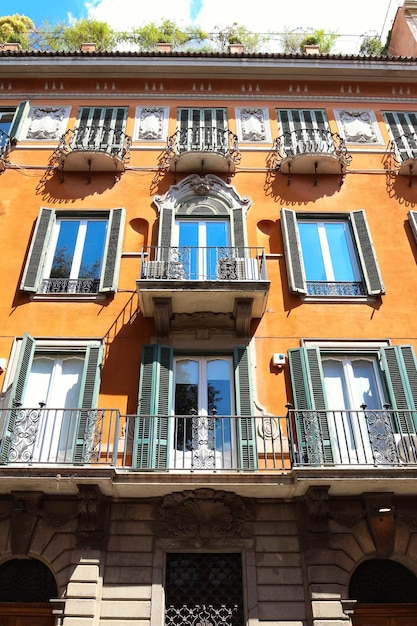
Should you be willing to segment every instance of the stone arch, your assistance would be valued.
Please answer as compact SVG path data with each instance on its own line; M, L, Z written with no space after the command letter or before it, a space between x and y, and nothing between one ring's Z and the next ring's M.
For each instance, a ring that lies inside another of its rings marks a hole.
M359 603L367 604L408 603L412 603L416 601L417 595L417 578L407 567L396 561L389 559L370 559L363 562L356 567L350 579L349 586L349 598L355 600Z
M53 598L57 598L58 590L56 581L54 576L50 569L41 561L36 559L21 559L13 558L0 565L0 602L39 603L47 603Z

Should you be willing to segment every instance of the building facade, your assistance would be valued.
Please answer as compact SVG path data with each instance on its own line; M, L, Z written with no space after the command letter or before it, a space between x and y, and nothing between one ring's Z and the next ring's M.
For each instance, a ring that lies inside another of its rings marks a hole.
M0 449L0 622L6 626L49 625L70 626L177 626L184 624L311 626L410 626L417 618L417 321L414 304L417 287L417 60L413 57L348 57L312 54L289 55L162 53L26 52L4 46L0 54L0 247L2 251L0 317L1 444Z

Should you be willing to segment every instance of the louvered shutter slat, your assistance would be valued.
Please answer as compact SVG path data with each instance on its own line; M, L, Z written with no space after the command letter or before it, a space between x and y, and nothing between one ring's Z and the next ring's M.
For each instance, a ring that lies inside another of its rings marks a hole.
M285 260L290 291L301 294L306 294L307 290L304 267L298 229L296 212L288 209L281 209L281 225L285 256Z
M20 349L16 372L9 395L9 403L8 420L3 432L0 451L0 463L7 463L9 456L11 444L11 438L18 413L18 408L13 408L17 405L20 405L22 402L32 363L35 350L36 342L31 336L26 333L23 337Z
M100 369L103 353L103 347L101 346L88 346L86 350L79 403L80 410L75 441L73 459L74 463L85 463L89 461L88 453L92 439L94 435L95 416L91 412L97 402L100 382Z
M113 291L117 291L117 283L120 264L121 252L124 232L125 212L124 208L110 210L103 260L103 265L100 282L99 291L104 292Z
M48 249L48 245L51 232L56 220L56 215L54 210L43 207L38 217L33 235L32 240L24 270L20 288L21 290L34 292L38 291L42 277L45 259Z
M251 388L249 356L247 348L236 347L234 351L235 383L236 403L237 415L243 416L237 419L237 436L240 456L239 463L239 468L244 469L252 469L256 468L257 464L256 439Z
M353 211L350 215L358 252L361 262L363 272L368 294L371 295L379 295L384 293L384 287L379 267L375 253L373 244L367 222L364 210Z

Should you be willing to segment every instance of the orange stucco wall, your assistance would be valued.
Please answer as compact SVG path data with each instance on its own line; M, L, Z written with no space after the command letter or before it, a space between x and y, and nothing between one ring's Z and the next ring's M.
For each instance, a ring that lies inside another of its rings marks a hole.
M410 11L407 7L403 6L398 9L391 32L388 51L390 55L401 56L415 57L417 53L417 17L414 6L414 11Z
M271 283L266 312L262 319L252 323L257 375L257 402L270 414L285 415L285 403L291 399L288 366L279 372L270 368L271 355L300 345L300 338L390 339L394 343L412 343L417 351L417 317L415 313L415 295L417 291L417 247L408 222L407 213L417 203L417 180L409 187L408 177L390 176L384 168L384 156L389 139L382 115L382 110L398 110L398 102L390 100L393 90L389 84L354 85L320 82L298 86L285 81L259 86L259 96L254 97L255 80L249 107L268 108L272 139L279 134L275 108L325 108L333 131L337 131L334 109L374 110L383 141L374 145L348 145L354 158L340 187L340 176L319 176L316 186L311 175L293 175L290 184L284 174L267 172L267 166L272 144L241 143L242 160L231 182L241 197L249 196L252 202L247 215L248 246L266 246L268 254L267 269ZM49 142L22 142L12 152L9 166L0 177L0 247L1 253L0 357L9 359L14 339L27 332L39 338L90 337L105 338L106 348L99 406L119 408L122 413L136 411L141 347L152 340L155 333L153 319L144 319L138 309L135 281L139 275L139 254L142 245L157 244L157 212L152 200L156 194L164 194L174 182L174 174L157 172L157 165L166 142L146 143L133 142L129 166L115 183L112 173L93 173L90 183L86 173L65 173L61 183L59 172L48 173L46 169L55 146ZM127 212L118 292L104 299L84 302L35 300L18 290L35 220L41 206L58 209L106 209L124 206ZM303 303L301 299L289 293L280 226L280 210L283 206L308 213L343 213L357 209L365 209L387 294L368 302L336 303ZM235 107L249 106L241 83L214 82L207 100L207 81L203 81L204 93L196 94L192 84L177 84L173 81L164 84L164 99L147 96L146 105L167 106L170 112L168 135L175 131L177 106L227 107L230 129L236 130ZM101 79L100 97L86 101L81 94L92 87L74 80L59 97L33 97L32 104L71 105L69 128L74 126L79 105L129 105L128 134L133 134L135 107L141 103L129 96L132 84L118 81L119 98L106 96ZM36 85L25 85L22 80L7 98L7 104L18 104L25 89L37 91ZM314 94L314 99L292 97L291 93ZM401 110L414 110L414 104L401 101ZM170 95L181 91L184 97Z

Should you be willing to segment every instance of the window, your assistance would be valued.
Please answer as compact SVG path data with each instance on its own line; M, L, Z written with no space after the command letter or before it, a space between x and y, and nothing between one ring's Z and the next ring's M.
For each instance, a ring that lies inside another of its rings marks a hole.
M395 142L396 148L402 160L415 159L417 156L417 137L416 133L417 125L417 114L412 112L386 112L383 114L386 122L391 139Z
M122 150L124 145L125 131L128 109L127 107L81 107L79 113L77 123L71 144L72 150L100 150L117 154Z
M285 255L290 291L309 296L333 296L342 297L349 296L378 295L385 293L364 210L359 210L343 216L335 215L316 218L301 215L289 209L281 209L281 220Z
M86 433L89 419L88 410L94 407L97 400L100 378L100 366L102 358L102 344L97 341L56 341L48 340L38 341L27 334L17 342L12 360L12 376L4 396L3 405L8 408L5 434L1 445L0 460L4 462L76 462L85 461L84 455L86 448Z
M9 134L9 130L15 114L16 107L0 107L0 131L6 134Z
M179 622L185 624L221 624L225 626L244 626L242 572L242 558L240 553L166 553L165 607L165 626L175 626Z
M123 233L124 209L114 209L106 212L66 213L47 208L42 208L37 221L21 284L21 290L46 294L91 294L116 290L117 279Z
M15 106L7 107L0 107L0 130L7 134L12 138L20 139L20 132L24 121L30 108L30 102L26 101L21 103L16 108ZM2 145L0 141L0 146Z
M296 109L292 110L288 109L278 109L277 114L278 120L282 133L289 132L295 132L300 137L308 137L310 132L314 130L323 130L329 128L325 111L323 110L302 110Z
M6 147L8 138L13 139L19 138L20 131L23 119L27 113L29 108L29 102L23 102L17 107L14 106L0 107L0 156Z
M325 111L319 110L277 109L277 116L281 132L283 138L282 143L285 152L287 156L309 152L333 152L334 146L326 116Z
M140 374L138 414L142 417L136 420L133 461L135 468L157 468L212 469L228 467L243 469L255 468L256 461L254 428L248 351L244 348L235 348L233 355L204 355L199 356L175 355L170 347L153 344L144 347ZM233 413L242 417L232 418Z
M224 152L228 150L227 123L227 113L226 109L218 108L206 108L202 109L196 108L185 109L181 108L178 112L179 148L179 152L207 150L211 151Z
M372 462L376 460L398 462L397 451L392 447L404 436L408 437L417 433L417 362L412 346L403 345L397 346L379 345L356 346L334 347L318 342L318 344L289 350L289 360L299 443L303 452L309 460L314 459L318 462L343 463ZM386 411L388 405L392 410Z
M227 416L233 415L232 404L232 358L212 356L214 357L174 357L174 415L178 416L172 443L175 465L181 467L221 468L233 466L232 454L235 449L235 441L232 446L230 420Z
M408 216L411 228L417 244L417 212L415 211L408 211Z
M184 271L184 278L202 280L215 280L218 276L218 267L222 260L230 255L230 232L228 220L210 219L205 220L187 219L177 219L175 225L175 241Z

